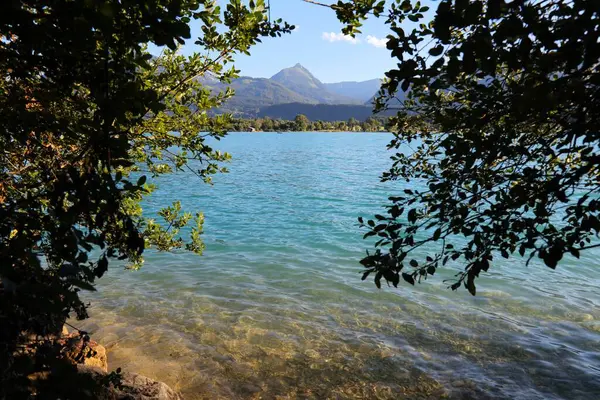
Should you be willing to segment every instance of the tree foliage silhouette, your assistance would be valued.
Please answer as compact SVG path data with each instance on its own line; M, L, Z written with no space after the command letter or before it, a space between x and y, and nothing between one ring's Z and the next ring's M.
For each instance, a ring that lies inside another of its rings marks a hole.
M358 222L369 231L364 235L377 237L376 249L361 261L365 268L363 279L374 273L377 287L383 279L396 286L401 278L412 284L435 274L438 268L453 261L465 267L450 287L456 289L463 285L472 295L476 293L475 281L482 271L487 271L499 257L538 258L554 270L566 253L579 258L581 251L597 246L600 227L600 146L600 21L597 2L550 0L536 1L468 0L440 1L432 22L424 23L429 7L410 1L355 0L338 2L330 6L345 25L344 34L357 34L365 18L383 17L391 30L386 47L398 61L398 67L387 72L375 110L400 107L395 121L398 131L388 148L395 150L392 167L381 178L409 183L401 194L390 198L387 214ZM396 98L399 91L407 92L407 99L401 101Z
M238 72L230 65L235 54L245 53L264 36L277 36L294 29L289 24L268 20L264 1L258 0L245 5L239 0L230 0L222 11L214 0L7 1L0 17L0 118L3 132L0 138L0 329L0 398L18 398L45 390L66 390L66 386L43 384L49 379L27 380L29 374L56 372L62 349L49 339L60 330L67 317L87 318L86 306L79 297L79 290L94 290L93 283L107 271L110 259L128 260L133 268L141 266L143 249L152 246L164 251L182 247L201 254L202 215L183 212L178 202L160 211L161 223L142 217L140 201L154 189L151 179L186 167L208 181L229 157L206 144L206 137L221 138L225 133L230 116L209 116L207 110L218 106L233 94L229 89L214 96L195 79L206 73L227 83ZM204 52L185 57L177 53L178 46L190 38L189 23L199 24L202 33L195 43ZM151 55L146 47L150 43L165 49L158 58ZM193 221L185 240L180 230ZM58 391L47 398L71 396Z

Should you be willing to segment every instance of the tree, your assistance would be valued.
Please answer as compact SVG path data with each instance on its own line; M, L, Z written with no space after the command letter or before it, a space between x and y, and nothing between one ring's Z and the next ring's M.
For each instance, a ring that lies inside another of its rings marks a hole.
M323 126L325 130L333 130L334 128L334 122L328 121L323 121Z
M348 119L347 124L347 129L351 131L354 131L362 125L360 123L356 118L352 117Z
M595 1L486 1L446 0L440 2L432 23L422 23L429 8L410 1L395 2L357 0L341 1L331 6L345 25L344 33L352 35L359 32L362 21L371 15L384 16L391 30L386 46L399 61L398 68L388 71L377 100L376 111L398 103L394 99L401 89L407 97L393 122L399 129L389 147L395 150L392 168L383 175L383 180L399 180L410 184L401 194L391 197L386 215L376 215L373 220L358 220L369 231L364 235L377 237L376 250L361 261L365 268L363 280L373 273L378 287L382 278L396 286L401 278L412 284L433 275L439 267L454 261L465 266L451 286L454 291L462 285L472 294L476 293L475 279L500 257L540 258L547 267L554 269L566 253L579 258L581 251L599 246L600 218L600 61L600 22Z
M260 118L256 118L258 119L253 120L253 127L258 131L263 130L263 128L264 120Z
M139 201L155 188L148 179L187 167L207 182L229 156L211 148L205 141L207 137L222 138L231 119L226 114L212 117L206 112L233 95L231 89L213 96L196 78L206 73L228 83L238 72L228 66L236 53L246 53L263 36L277 36L294 28L279 21L269 22L263 0L258 0L245 7L239 0L231 0L223 13L213 0L95 1L54 1L7 2L0 18L0 118L3 132L0 138L0 328L0 398L22 398L32 391L50 398L65 397L66 386L50 384L63 357L60 347L51 339L69 315L87 318L86 307L79 297L79 290L94 290L93 283L105 273L111 259L129 260L131 268L141 267L143 250L151 245L162 251L182 247L201 254L202 215L183 212L178 202L160 211L161 223L143 217ZM177 54L177 46L190 37L189 22L200 24L202 35L195 43L206 51L186 57ZM147 42L166 47L160 56L154 58L146 49ZM29 374L53 372L46 379L28 380ZM193 220L186 239L181 238L182 230Z
M295 125L295 130L298 131L307 131L308 128L310 124L310 120L304 115L303 114L299 114L295 117L294 121Z
M274 124L272 119L268 117L266 117L263 119L262 128L264 131L272 131L273 129Z
M364 131L379 131L382 126L382 122L381 119L378 119L373 117L369 117L363 122L362 126Z

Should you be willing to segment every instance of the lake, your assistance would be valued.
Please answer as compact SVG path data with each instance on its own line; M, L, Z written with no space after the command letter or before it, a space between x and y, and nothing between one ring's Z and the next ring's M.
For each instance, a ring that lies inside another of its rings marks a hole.
M496 259L489 272L479 278L476 298L463 289L453 293L442 280L451 278L461 265L450 267L420 285L376 288L371 279L362 282L359 261L369 247L357 225L357 217L381 213L389 195L401 193L403 182L380 183L378 177L390 164L385 148L392 135L377 133L236 133L215 144L216 148L232 153L231 172L214 177L214 186L207 186L193 174L179 173L158 181L160 188L145 204L145 212L152 216L160 207L180 198L187 211L204 211L206 252L202 257L184 252L166 253L147 252L145 265L139 272L125 271L115 263L98 285L99 292L85 297L91 300L91 319L79 324L109 350L109 368L121 367L166 382L189 399L396 399L400 398L513 399L600 399L600 251L583 252L580 261L568 256L555 272L535 261L527 267L522 259Z

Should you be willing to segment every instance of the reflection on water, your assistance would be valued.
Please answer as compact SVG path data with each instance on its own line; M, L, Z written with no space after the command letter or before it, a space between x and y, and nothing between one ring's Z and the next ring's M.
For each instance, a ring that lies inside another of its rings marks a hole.
M159 205L179 198L188 209L205 211L207 253L201 258L186 253L168 254L148 253L146 264L140 272L122 272L116 266L101 284L99 292L90 297L92 318L83 324L109 351L109 363L164 381L191 399L236 399L357 398L380 399L417 398L424 399L453 398L600 399L600 281L594 276L600 253L588 253L580 260L569 259L555 272L537 264L526 268L520 260L500 261L479 283L478 296L473 298L464 291L450 292L442 281L453 276L452 269L419 286L377 290L372 283L360 281L358 260L366 247L355 224L356 216L378 212L388 195L399 188L378 183L377 176L389 164L383 151L389 136L378 134L233 134L219 145L235 155L230 174L217 177L213 188L202 185L192 176L182 174L161 183L161 191L148 202L146 212L153 213Z

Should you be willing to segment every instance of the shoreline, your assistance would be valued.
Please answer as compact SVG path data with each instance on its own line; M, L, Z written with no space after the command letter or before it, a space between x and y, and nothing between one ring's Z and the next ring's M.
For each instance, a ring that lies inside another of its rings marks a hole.
M330 130L308 131L266 131L259 130L255 131L229 131L228 134L237 133L267 133L286 134L309 133L352 133L356 134L375 133L389 134L393 134L393 132L387 131L350 131Z
M77 375L84 379L90 377L99 384L95 393L99 399L158 400L183 400L183 396L164 382L130 371L121 371L120 366L114 370L109 368L108 357L109 352L104 345L92 339L87 333L76 328L70 333L68 329L65 324L57 341L63 343L67 349L66 358L77 367ZM112 381L106 387L107 381Z

